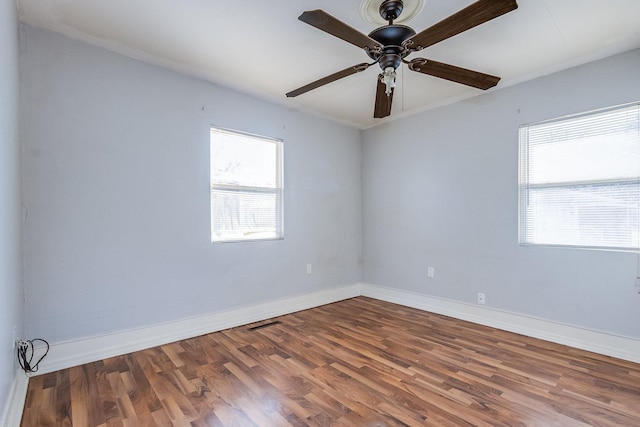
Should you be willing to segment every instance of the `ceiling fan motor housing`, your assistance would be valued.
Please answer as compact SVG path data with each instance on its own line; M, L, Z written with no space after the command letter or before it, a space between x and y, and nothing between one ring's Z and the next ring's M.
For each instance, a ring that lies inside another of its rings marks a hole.
M373 30L368 36L383 45L382 51L367 51L368 55L374 60L378 61L380 68L384 70L388 67L392 67L396 69L400 66L402 59L410 52L403 46L403 42L414 36L416 34L414 30L408 26L402 25L390 24Z

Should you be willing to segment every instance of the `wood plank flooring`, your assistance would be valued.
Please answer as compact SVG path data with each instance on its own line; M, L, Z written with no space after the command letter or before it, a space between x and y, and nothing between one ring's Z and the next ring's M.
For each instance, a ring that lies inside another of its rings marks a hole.
M21 426L103 426L427 426L640 426L640 365L368 298L360 297L252 324L31 378ZM250 330L248 326L265 326Z

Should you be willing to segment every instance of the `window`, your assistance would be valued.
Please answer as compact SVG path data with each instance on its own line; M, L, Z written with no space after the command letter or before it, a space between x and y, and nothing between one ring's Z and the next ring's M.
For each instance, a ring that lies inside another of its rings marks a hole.
M520 244L528 244L639 251L640 244L640 104L632 104L524 126L520 127L520 213L519 222Z
M211 215L211 242L223 242L274 239L283 239L282 190L282 141L218 128L211 128L210 143Z

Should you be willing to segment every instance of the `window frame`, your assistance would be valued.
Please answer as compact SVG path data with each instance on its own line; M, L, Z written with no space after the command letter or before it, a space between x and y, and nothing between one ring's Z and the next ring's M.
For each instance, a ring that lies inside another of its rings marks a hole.
M282 139L211 125L210 130L209 147L210 153L209 170L210 184L209 182L210 198L210 234L212 244L224 243L257 242L276 241L284 239L284 142ZM213 136L215 132L246 138L263 142L275 144L276 152L276 186L273 188L267 187L213 183L213 165L211 161L212 152L214 143ZM273 236L269 236L260 238L253 237L249 238L216 238L214 226L214 201L213 199L214 189L225 191L239 192L247 194L274 194L276 198L276 210L275 214L276 222L276 228Z
M527 221L527 205L530 195L529 189L545 189L560 188L567 189L588 186L593 187L611 185L640 185L640 170L638 176L626 178L611 178L605 179L596 177L579 181L558 181L541 184L537 183L530 183L528 175L528 170L530 150L528 146L528 130L536 126L563 122L574 123L578 120L611 112L636 108L640 113L640 101L629 103L556 118L532 123L524 124L519 127L518 194L518 244L523 246L555 247L580 249L640 253L640 241L634 246L615 246L590 244L575 244L570 242L566 244L556 243L540 243L532 241L528 238ZM640 135L636 143L640 151Z

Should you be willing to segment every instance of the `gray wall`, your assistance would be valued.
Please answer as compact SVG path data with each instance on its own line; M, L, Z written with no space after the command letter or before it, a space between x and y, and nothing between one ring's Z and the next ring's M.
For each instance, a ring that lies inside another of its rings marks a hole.
M18 23L16 6L14 0L0 0L0 7L0 420L4 412L10 387L14 379L17 366L14 350L11 343L13 339L13 327L17 326L19 335L23 333L23 314L21 244L20 158L19 139L19 102Z
M23 96L24 200L27 210L24 234L27 335L43 337L55 342L147 325L289 297L356 283L361 278L361 131L284 109L216 86L25 25L22 61ZM281 241L217 244L210 243L209 172L209 125L215 125L284 139L285 217L285 239ZM306 275L305 264L313 263L313 274Z
M640 339L640 297L634 287L637 256L625 253L517 246L517 128L521 124L640 99L640 51L633 51L361 132L310 117L203 82L33 28L24 27L23 86L24 201L27 209L24 237L27 334L59 341L158 323L313 292L360 281L470 303L483 291L490 307ZM211 124L285 139L285 241L212 245L209 240L208 129ZM427 279L427 266L436 268L436 278ZM314 263L314 273L306 276L305 263Z
M485 292L490 307L640 339L640 296L635 290L636 256L628 253L518 246L518 127L522 124L624 103L640 100L640 49L541 78L365 131L363 137L363 282L475 304L477 292ZM435 267L435 278L427 278L427 266Z

